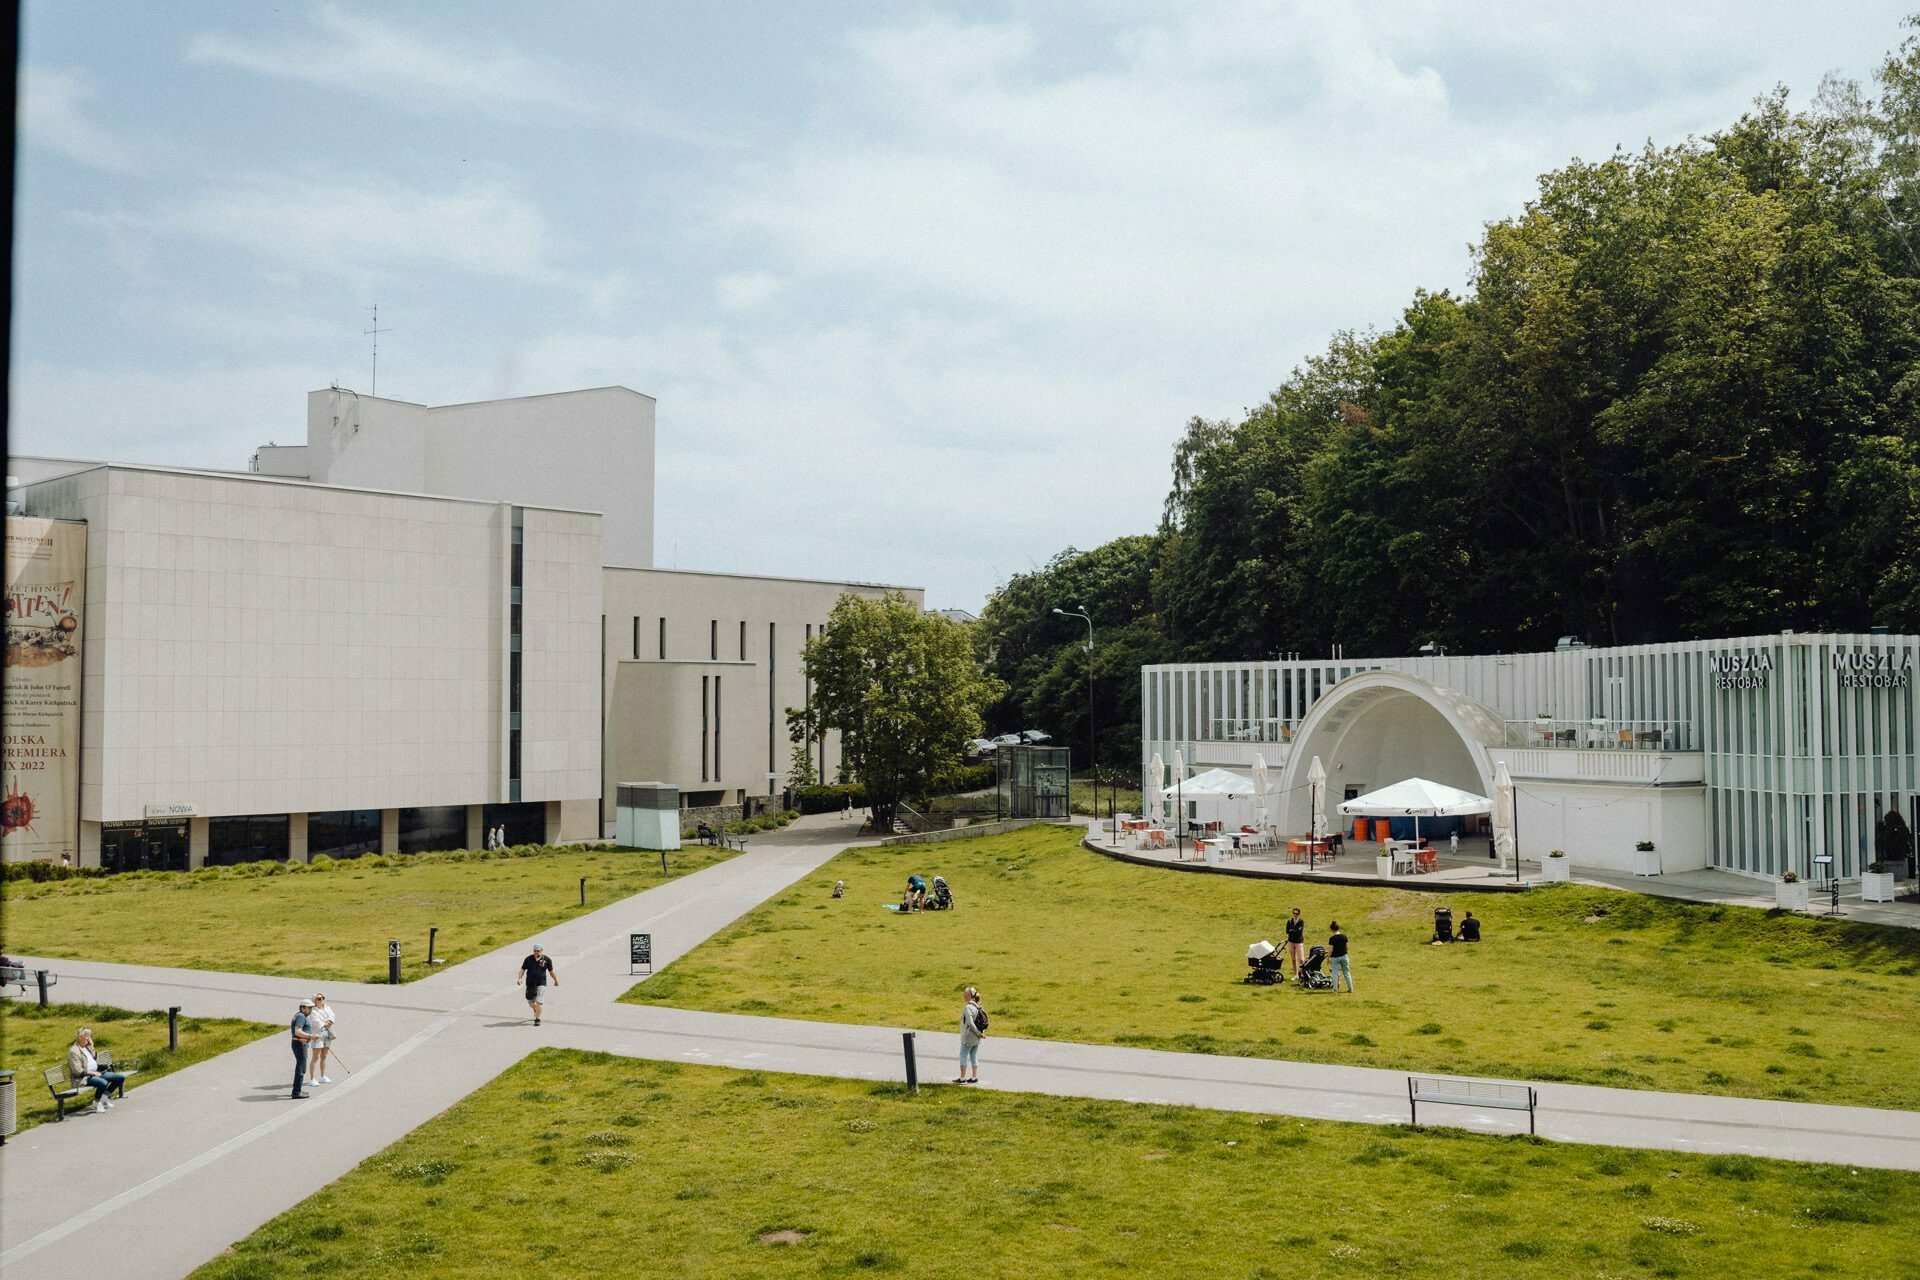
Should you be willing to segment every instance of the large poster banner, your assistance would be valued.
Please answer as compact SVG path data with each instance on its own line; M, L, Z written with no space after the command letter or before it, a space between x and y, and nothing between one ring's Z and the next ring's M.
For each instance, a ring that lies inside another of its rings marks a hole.
M7 861L79 859L80 706L87 526L81 523L8 516L5 521L4 794L0 796L0 852Z

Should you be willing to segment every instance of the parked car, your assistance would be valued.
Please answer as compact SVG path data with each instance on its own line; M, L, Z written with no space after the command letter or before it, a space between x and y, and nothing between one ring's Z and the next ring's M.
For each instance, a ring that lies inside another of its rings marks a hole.
M1051 735L1043 731L1030 729L1022 732L1018 735L1022 742L1029 744L1042 744L1052 741Z
M1023 741L1022 736L1017 733L1007 733L996 736L992 741L997 746L1014 746L1021 745Z
M969 741L966 748L966 754L975 757L991 756L998 748L993 740L984 738L976 738Z

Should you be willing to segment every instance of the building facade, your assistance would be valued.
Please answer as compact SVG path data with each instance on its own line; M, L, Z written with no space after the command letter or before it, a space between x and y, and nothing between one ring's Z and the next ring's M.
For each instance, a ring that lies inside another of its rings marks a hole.
M1154 754L1170 765L1177 750L1190 766L1251 770L1256 753L1278 774L1276 806L1283 827L1305 831L1313 820L1306 774L1315 755L1329 774L1327 806L1414 775L1491 796L1495 766L1505 762L1517 785L1521 856L1534 859L1557 847L1587 866L1641 871L1638 842L1653 841L1662 871L1712 867L1748 874L1856 877L1873 860L1875 824L1891 808L1920 829L1920 721L1915 684L1920 636L1787 633L1753 637L1521 654L1175 664L1143 668L1143 779Z
M514 842L593 840L611 835L617 784L654 781L678 788L685 807L734 807L781 791L791 756L784 711L808 700L799 655L844 592L883 593L878 585L652 570L653 400L621 388L436 409L327 391L310 394L308 444L263 447L246 473L39 458L8 459L9 555L52 522L83 531L84 580L76 582L80 691L77 740L57 765L70 770L81 865L179 868L260 859L474 847L497 826ZM8 742L8 771L48 768L53 750L39 731ZM837 738L811 743L816 771L830 777L839 765ZM3 850L9 859L51 847L9 827ZM9 565L9 688L16 662L13 569ZM576 490L611 510L552 499Z

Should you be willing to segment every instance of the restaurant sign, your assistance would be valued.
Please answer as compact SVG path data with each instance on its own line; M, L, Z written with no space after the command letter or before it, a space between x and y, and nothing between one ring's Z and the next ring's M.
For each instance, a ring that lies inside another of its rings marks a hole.
M1865 651L1861 652L1835 652L1830 655L1831 668L1836 673L1840 688L1907 688L1911 683L1914 661L1911 653Z
M1715 687L1724 690L1765 688L1774 669L1774 656L1768 651L1748 651L1737 653L1710 654L1707 658L1708 668L1713 674Z

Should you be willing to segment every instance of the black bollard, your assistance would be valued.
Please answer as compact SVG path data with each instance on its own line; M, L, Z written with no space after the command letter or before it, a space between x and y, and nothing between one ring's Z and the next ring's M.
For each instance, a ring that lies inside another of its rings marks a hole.
M918 1093L917 1066L915 1052L915 1033L911 1031L903 1032L903 1047L905 1058L906 1083L910 1093Z
M428 955L426 963L430 966L438 963L435 957L435 951L437 935L437 927L430 926Z
M390 940L388 957L389 961L389 971L388 982L393 985L398 985L401 980L401 960L402 950L401 943L397 940Z
M660 851L660 855L663 875L668 872L667 854L664 849Z
M168 1014L169 1053L178 1053L178 1018L180 1011L180 1006L169 1006Z
M49 974L47 970L42 969L36 971L36 977L38 989L38 1000L40 1007L45 1008L49 1003L48 993L49 979Z
M586 877L581 877L579 881L579 902L580 906L584 907L586 902Z

